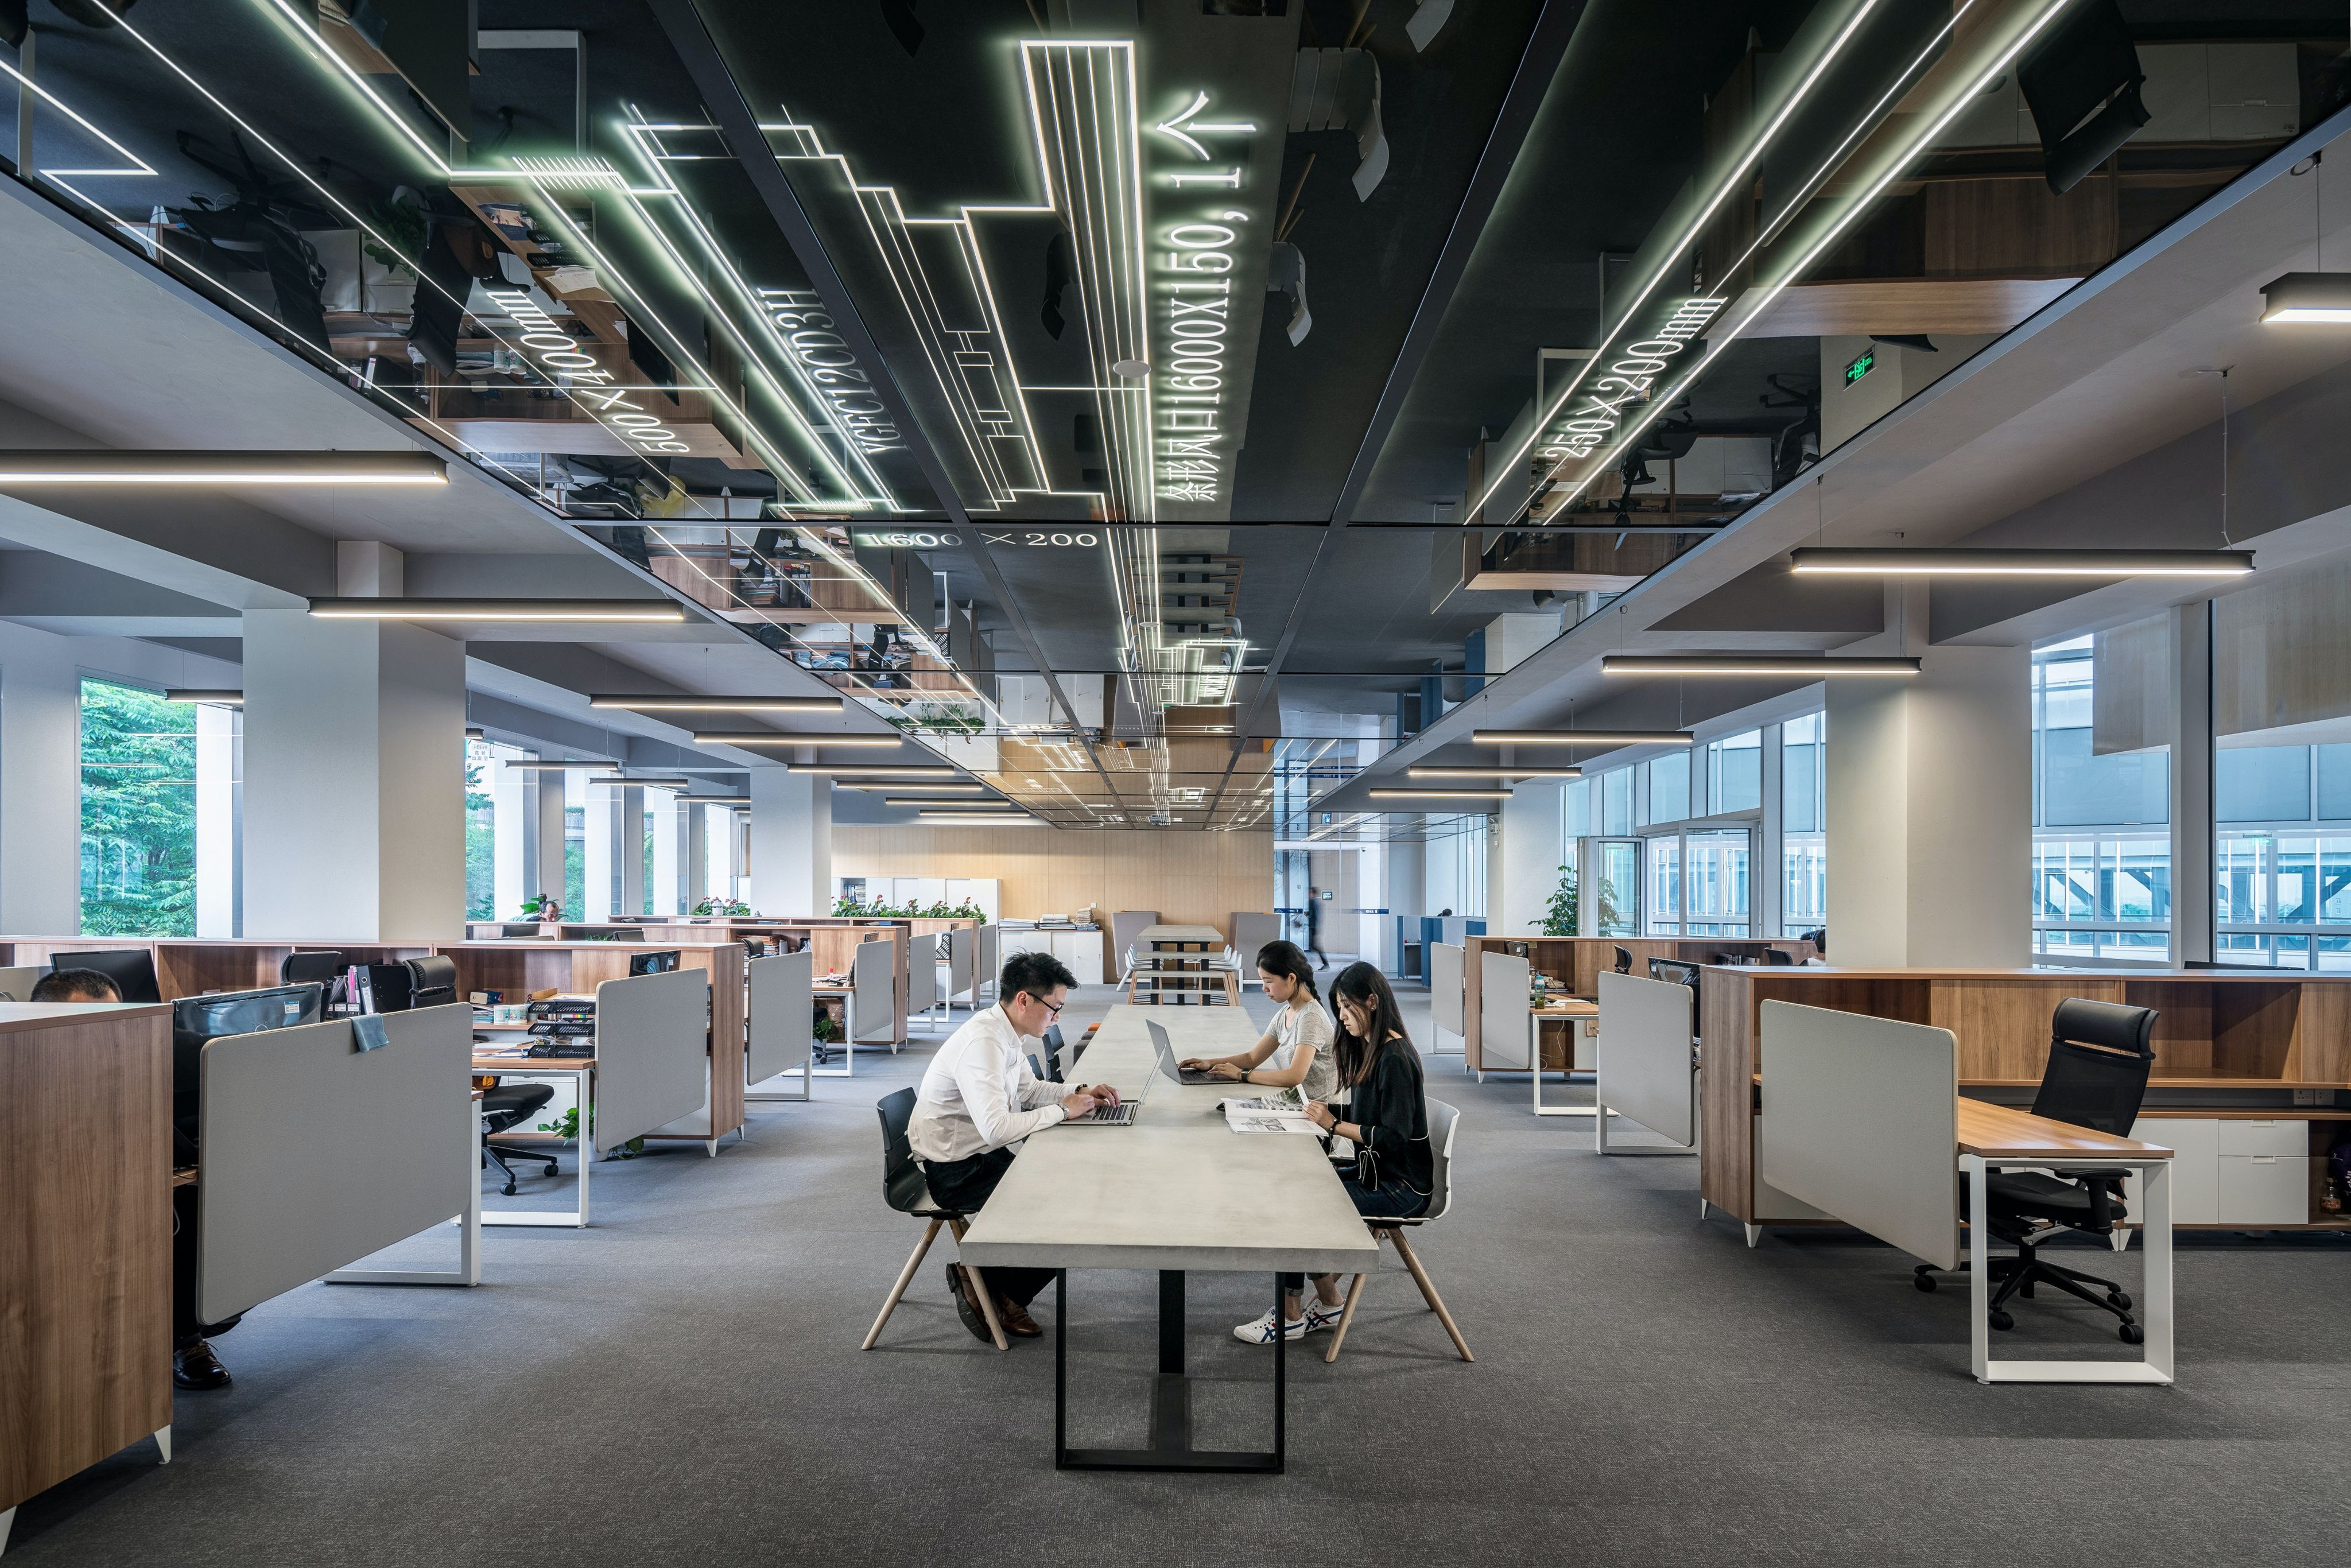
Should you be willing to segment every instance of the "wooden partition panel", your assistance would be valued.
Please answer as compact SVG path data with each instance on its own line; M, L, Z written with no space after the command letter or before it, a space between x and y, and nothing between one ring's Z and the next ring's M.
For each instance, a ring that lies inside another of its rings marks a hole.
M1501 950L1506 944L1525 943L1531 969L1560 983L1573 995L1596 1001L1599 974L1614 971L1615 948L1623 946L1632 956L1631 974L1646 979L1653 956L1707 965L1719 956L1733 954L1760 960L1766 949L1787 951L1800 965L1814 952L1810 943L1795 939L1640 938L1474 936L1464 938L1465 1057L1472 1071L1481 1070L1481 952ZM1774 967L1762 972L1779 974L1795 972L1790 967Z
M0 1007L0 1511L5 1511L171 1424L171 1044L165 1009L10 1004Z

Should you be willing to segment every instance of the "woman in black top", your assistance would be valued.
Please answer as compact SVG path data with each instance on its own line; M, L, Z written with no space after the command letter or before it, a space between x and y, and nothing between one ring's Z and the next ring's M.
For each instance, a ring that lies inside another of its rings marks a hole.
M1310 1101L1305 1114L1327 1133L1353 1142L1355 1157L1333 1162L1350 1198L1366 1218L1414 1218L1426 1211L1433 1189L1433 1166L1421 1061L1402 1024L1395 998L1384 976L1372 965L1360 962L1348 966L1332 983L1332 997L1338 1019L1335 1055L1341 1087L1352 1092L1344 1108ZM1234 1330L1245 1343L1273 1343L1276 1333L1290 1340L1337 1324L1340 1308L1317 1301L1300 1314L1303 1275L1286 1274L1283 1321L1277 1331L1271 1312Z

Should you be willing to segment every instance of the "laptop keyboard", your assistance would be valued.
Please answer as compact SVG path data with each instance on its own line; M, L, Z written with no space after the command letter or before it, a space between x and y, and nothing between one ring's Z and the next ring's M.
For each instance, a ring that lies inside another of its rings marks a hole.
M1071 1124L1126 1124L1132 1123L1137 1102L1126 1101L1114 1107L1100 1107L1082 1115L1068 1118Z

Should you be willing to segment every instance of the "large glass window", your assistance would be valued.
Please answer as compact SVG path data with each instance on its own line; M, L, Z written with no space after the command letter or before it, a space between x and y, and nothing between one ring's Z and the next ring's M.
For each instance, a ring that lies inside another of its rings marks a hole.
M2167 624L2159 619L2038 649L2032 662L2034 866L2032 917L2034 952L2069 959L2160 961L2168 956L2172 915L2169 819L2169 747L2160 741L2169 706L2169 643Z
M1825 714L1816 712L1787 721L1781 726L1782 841L1781 889L1781 930L1797 936L1825 925Z
M1668 833L1642 840L1647 875L1644 902L1648 912L1647 933L1654 935L1676 935L1680 932L1681 837Z
M1707 816L1761 809L1761 800L1762 732L1755 730L1710 742L1707 748Z
M193 936L196 929L196 710L193 704L166 702L155 693L103 680L81 683L81 930L89 936Z
M560 772L564 794L565 849L565 884L561 901L568 918L584 918L586 899L587 777L583 770L569 768Z
M1624 768L1611 770L1601 777L1600 784L1602 821L1598 831L1604 835L1615 836L1630 833L1632 827L1632 768Z
M1598 936L1630 936L1640 932L1640 845L1634 841L1616 839L1604 841L1600 845L1600 876L1598 914L1595 918Z
M496 918L496 840L499 824L492 746L484 740L468 739L465 744L466 862L467 920L485 921Z
M1682 821L1689 816L1691 757L1688 751L1679 751L1654 758L1648 764L1649 790L1647 821L1653 824Z
M1752 931L1752 835L1746 827L1708 831L1654 834L1641 841L1648 872L1646 890L1648 935L1744 937Z

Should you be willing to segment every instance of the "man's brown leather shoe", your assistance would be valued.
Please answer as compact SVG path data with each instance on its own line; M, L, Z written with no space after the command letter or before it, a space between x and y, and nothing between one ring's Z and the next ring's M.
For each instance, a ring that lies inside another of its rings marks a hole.
M997 1302L998 1320L1008 1335L1022 1338L1037 1338L1043 1332L1023 1306L998 1295Z

